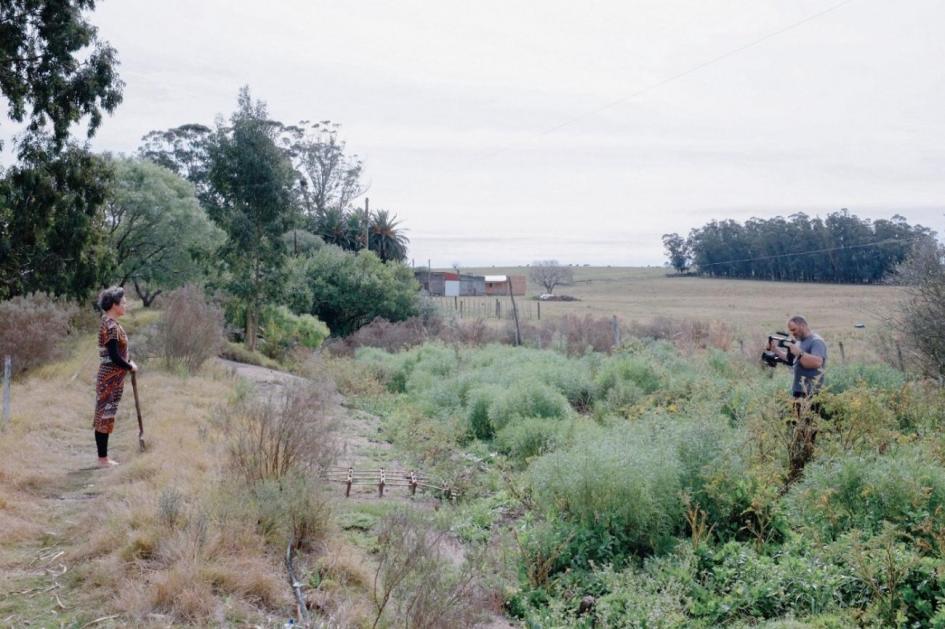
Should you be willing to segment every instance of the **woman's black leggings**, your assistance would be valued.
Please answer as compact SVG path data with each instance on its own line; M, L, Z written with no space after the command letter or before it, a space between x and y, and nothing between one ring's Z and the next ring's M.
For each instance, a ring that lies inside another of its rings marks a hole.
M95 439L98 452L98 456L101 458L107 458L107 451L109 434L95 431Z

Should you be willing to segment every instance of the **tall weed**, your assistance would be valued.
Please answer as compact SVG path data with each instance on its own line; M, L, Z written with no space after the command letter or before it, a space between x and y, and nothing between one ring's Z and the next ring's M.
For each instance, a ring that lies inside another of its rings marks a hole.
M220 350L223 342L223 314L221 309L207 301L202 289L192 284L178 289L167 295L163 314L158 327L158 342L162 350L163 357L168 364L181 364L191 371L195 371Z
M18 374L63 357L63 343L72 328L71 322L80 312L76 305L42 293L32 293L25 296L18 296L0 303L0 370L4 356L11 356L13 373Z

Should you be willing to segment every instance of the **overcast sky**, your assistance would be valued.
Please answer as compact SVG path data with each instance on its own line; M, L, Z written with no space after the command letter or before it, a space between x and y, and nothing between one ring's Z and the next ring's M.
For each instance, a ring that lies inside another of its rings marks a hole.
M211 124L217 114L233 111L241 84L268 103L271 116L286 122L329 119L340 123L349 149L364 158L372 207L394 210L409 230L411 258L437 266L523 263L551 257L566 263L630 265L663 263L660 235L673 231L683 233L714 218L786 215L799 211L821 215L845 206L861 216L888 217L898 212L943 234L945 227L945 5L941 0L853 0L815 18L840 0L639 0L599 2L391 1L372 2L193 0L101 0L92 19L120 55L126 100L95 137L94 148L132 153L145 132L192 122Z

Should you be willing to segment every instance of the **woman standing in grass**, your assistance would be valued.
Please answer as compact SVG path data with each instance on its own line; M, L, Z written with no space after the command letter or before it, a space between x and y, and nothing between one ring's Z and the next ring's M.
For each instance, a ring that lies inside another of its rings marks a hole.
M113 431L116 412L122 396L125 376L128 371L137 371L136 363L128 361L128 338L117 319L125 314L127 304L122 287L111 287L100 292L98 304L103 313L98 335L99 354L101 362L96 381L96 391L97 397L93 425L100 466L105 467L119 464L108 457L107 449L109 435Z

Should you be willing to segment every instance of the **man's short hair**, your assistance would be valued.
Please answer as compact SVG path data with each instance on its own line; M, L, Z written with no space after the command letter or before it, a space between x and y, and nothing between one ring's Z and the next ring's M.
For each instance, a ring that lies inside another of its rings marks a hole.
M800 315L796 315L789 318L789 322L797 325L806 326L808 325L806 318Z

